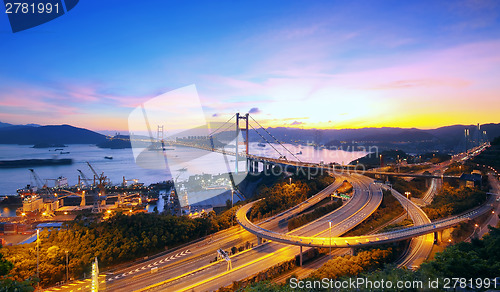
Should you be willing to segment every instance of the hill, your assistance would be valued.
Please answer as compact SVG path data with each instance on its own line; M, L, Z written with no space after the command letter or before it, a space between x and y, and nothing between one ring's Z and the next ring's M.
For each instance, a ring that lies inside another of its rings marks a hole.
M106 140L106 136L86 129L74 127L69 125L50 125L48 126L41 126L37 127L29 126L9 126L0 128L0 144L14 144L31 145L47 143L48 144L97 144Z
M435 136L429 133L422 130L416 129L402 129L398 130L395 130L389 133L385 133L377 135L372 135L361 138L365 141L380 142L411 142L430 141L434 141L438 139Z
M317 145L334 146L341 146L346 147L351 145L376 146L381 150L399 149L411 153L440 152L446 153L453 152L460 152L464 150L466 146L464 131L468 129L472 140L484 131L490 139L500 135L500 124L482 124L479 131L476 125L456 125L424 130L412 128L397 128L393 127L371 128L347 129L307 129L279 127L266 129L281 142L296 144L312 143ZM252 131L250 131L250 141L261 141L264 139ZM263 131L259 132L269 141L274 142L273 138Z

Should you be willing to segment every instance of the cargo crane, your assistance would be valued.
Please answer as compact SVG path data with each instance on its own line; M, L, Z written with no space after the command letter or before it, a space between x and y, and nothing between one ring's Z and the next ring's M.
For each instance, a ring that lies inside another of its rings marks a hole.
M105 186L107 183L107 178L108 177L104 176L104 172L103 172L99 175L88 161L87 163L88 165L91 170L94 174L95 178L97 178L98 182L97 186L99 190L99 196L101 196L105 195ZM95 212L99 212L100 207L98 201L99 197L94 195L94 207L92 211Z
M41 194L46 193L46 195L50 195L51 193L47 186L47 185L46 181L45 184L43 181L35 171L34 169L29 169L37 187Z
M35 182L35 183L39 189L47 188L47 187L46 183L43 183L43 181L38 175L35 171L34 169L29 169L33 178Z
M66 190L60 190L60 192L64 192L69 194L62 196L57 197L59 196L56 195L56 197L59 199L57 200L62 199L71 195L81 196L79 197L83 198L81 200L80 207L84 207L86 204L85 195L85 191L81 191L83 192L80 194L76 193Z
M98 180L97 186L98 186L100 195L104 195L105 193L105 186L107 183L107 178L108 177L104 176L104 172L103 172L99 175L89 162L86 162L93 173L95 177L94 178Z
M78 185L81 186L82 184L81 180L83 180L83 182L87 187L91 187L92 185L90 181L84 173L79 169L76 170L80 173Z

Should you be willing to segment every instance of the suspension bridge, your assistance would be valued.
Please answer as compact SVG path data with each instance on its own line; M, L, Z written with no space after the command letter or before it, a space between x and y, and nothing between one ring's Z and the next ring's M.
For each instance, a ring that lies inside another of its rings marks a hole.
M238 112L206 136L192 136L188 138L180 138L178 137L174 140L162 141L163 145L190 147L223 154L236 157L235 162L235 173L239 172L238 165L239 161L246 160L246 171L250 173L255 173L261 171L271 171L273 166L279 166L286 171L291 172L296 172L298 168L306 171L315 170L315 172L322 171L368 174L388 176L418 177L429 178L437 178L442 179L447 178L458 179L458 176L427 174L423 174L401 173L367 170L361 165L342 165L331 163L327 164L302 161L296 154L285 146L283 142L277 139L269 130L264 127L252 116L248 113L241 115ZM278 158L269 157L256 155L249 152L249 135L252 130L261 140L264 145L268 146L277 154ZM222 143L223 140L230 140L230 144Z

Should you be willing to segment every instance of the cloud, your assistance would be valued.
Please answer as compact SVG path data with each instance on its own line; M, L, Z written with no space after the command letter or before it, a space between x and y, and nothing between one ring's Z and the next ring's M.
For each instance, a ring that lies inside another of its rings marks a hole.
M467 86L471 84L471 82L467 80L455 79L411 79L407 80L399 80L387 83L373 88L374 89L395 89L402 88L423 87L445 86L454 87L463 87Z
M217 113L215 113L211 116L214 117L218 117L221 115Z
M259 108L255 107L254 107L250 109L249 112L251 114L257 114L261 113L261 110Z
M295 121L292 123L290 124L293 125L300 125L305 124L303 122Z

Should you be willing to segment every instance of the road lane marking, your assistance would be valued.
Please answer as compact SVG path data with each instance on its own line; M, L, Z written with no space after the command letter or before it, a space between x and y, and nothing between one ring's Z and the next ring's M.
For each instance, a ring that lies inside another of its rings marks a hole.
M190 248L186 250L178 253L174 255L170 256L167 257L163 260L148 264L134 270L133 270L120 274L110 277L105 281L110 282L119 278L134 274L135 273L139 272L148 268L152 268L155 266L159 265L160 263L164 263L164 260L167 262L171 260L177 259L187 255L191 253L191 252Z

